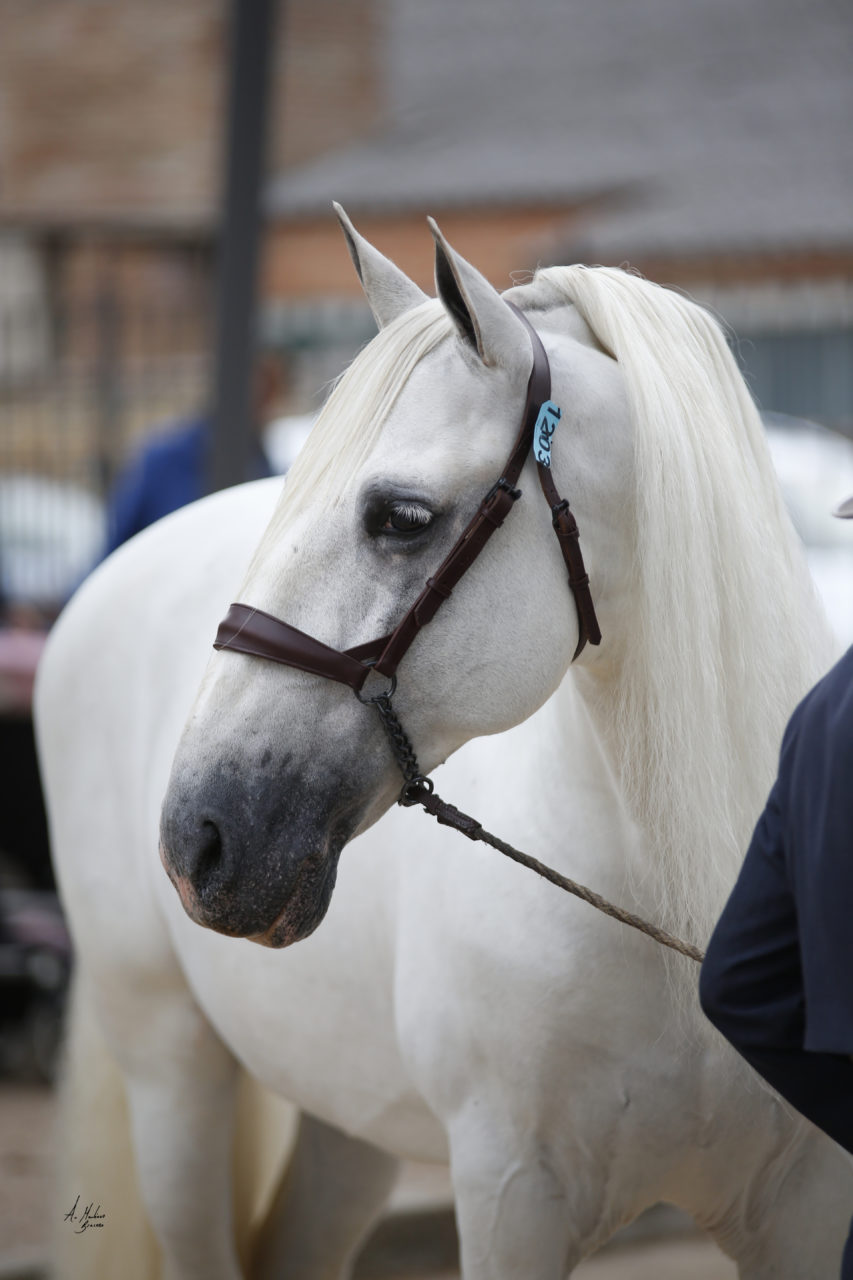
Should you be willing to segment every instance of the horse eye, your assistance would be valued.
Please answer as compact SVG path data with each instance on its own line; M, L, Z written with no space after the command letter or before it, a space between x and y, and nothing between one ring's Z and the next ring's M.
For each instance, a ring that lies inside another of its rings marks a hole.
M386 511L384 521L381 526L381 532L388 533L412 534L425 529L433 520L432 512L420 505L412 502L398 501L389 505Z

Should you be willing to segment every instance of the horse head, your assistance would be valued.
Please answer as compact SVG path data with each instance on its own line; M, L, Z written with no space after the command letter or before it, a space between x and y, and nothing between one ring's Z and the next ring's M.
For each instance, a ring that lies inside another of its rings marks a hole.
M553 445L554 475L576 511L603 629L629 569L631 442L624 389L617 362L603 350L579 315L548 282L500 294L447 244L435 224L437 300L432 300L360 236L339 210L353 260L380 330L338 383L289 477L274 516L249 568L239 599L342 651L391 632L455 542L500 474L522 415L533 358L528 328L506 299L528 312L548 353L561 420ZM399 794L400 776L378 719L348 688L313 674L227 651L213 655L177 752L162 813L161 858L191 918L208 927L278 947L308 936L328 908L342 846L379 818ZM518 481L524 497L430 624L419 632L400 665L394 705L427 773L472 737L504 731L529 716L556 690L578 646L579 620L531 458ZM607 663L608 642L598 651L585 650L580 663Z

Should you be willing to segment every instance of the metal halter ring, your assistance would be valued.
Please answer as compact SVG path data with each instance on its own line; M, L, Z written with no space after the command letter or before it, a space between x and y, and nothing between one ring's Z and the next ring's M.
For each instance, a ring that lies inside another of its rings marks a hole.
M432 779L420 774L418 774L404 783L398 798L398 804L404 807L409 807L421 802L422 796L432 794L434 790L434 784Z
M354 690L355 694L359 701L366 705L372 705L387 699L391 699L396 691L397 685L397 679L396 674L392 674L390 678L390 686L378 694L366 695L359 689ZM375 664L376 658L365 664L371 667Z

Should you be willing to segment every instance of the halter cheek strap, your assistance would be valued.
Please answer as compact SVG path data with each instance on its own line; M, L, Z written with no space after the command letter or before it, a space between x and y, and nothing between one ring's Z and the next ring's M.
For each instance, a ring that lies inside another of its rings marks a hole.
M588 641L593 647L600 644L602 638L591 594L589 577L586 572L580 547L578 526L567 499L561 498L554 482L550 466L550 436L547 451L538 449L538 442L534 441L538 477L542 491L551 509L552 523L568 573L568 583L574 598L578 617L579 631L578 643L572 661L576 660ZM537 411L532 426L531 441L537 431L544 406L550 402L551 383L549 362L539 335L521 311L511 303L507 303L525 325L533 347L534 364L528 389L528 407L531 403L531 390L537 377L537 369L544 365L544 375L541 386L542 396L537 408L535 392L531 406Z
M539 335L519 309L507 303L526 327L532 344L533 363L519 432L502 473L441 565L391 634L344 651L336 650L269 614L242 604L232 604L218 631L213 648L226 649L264 658L343 683L360 692L371 669L393 679L399 664L421 628L429 623L522 495L516 485L538 430L535 448L538 475L542 491L551 508L553 525L568 572L568 582L575 600L580 634L573 662L588 642L598 646L601 637L579 543L579 529L567 502L558 494L550 469L550 428L543 416L549 405L558 418L560 412L550 402L551 384L550 365Z

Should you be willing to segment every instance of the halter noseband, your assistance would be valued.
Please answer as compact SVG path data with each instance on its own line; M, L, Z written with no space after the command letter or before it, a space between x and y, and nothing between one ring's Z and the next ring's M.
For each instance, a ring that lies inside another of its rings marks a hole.
M550 470L550 438L561 411L550 401L551 381L549 361L539 335L519 309L507 302L528 330L533 352L533 363L519 432L501 475L435 574L392 633L348 650L336 650L266 612L238 603L232 604L216 635L214 649L234 651L267 659L346 684L359 695L371 669L390 679L394 690L398 665L422 627L429 623L494 533L499 528L521 495L517 482L530 450L534 448L540 485L551 510L552 522L568 571L568 583L575 599L580 633L573 662L587 643L599 645L601 637L579 543L579 531L568 501L560 498ZM363 700L380 704L384 698L390 712L390 692Z

